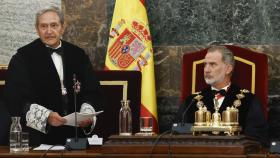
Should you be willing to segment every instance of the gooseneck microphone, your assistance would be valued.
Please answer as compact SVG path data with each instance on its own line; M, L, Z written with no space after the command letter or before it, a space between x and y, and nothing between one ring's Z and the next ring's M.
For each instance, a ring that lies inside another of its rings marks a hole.
M80 83L81 82L77 81L76 76L76 74L73 74L73 89L74 95L73 93L74 97L74 102L75 118L75 142L79 141L78 140L77 131L77 104L76 106L77 102L77 95L80 91Z
M194 97L189 104L187 106L182 115L182 117L181 122L177 123L174 123L172 127L172 129L173 133L186 134L192 133L191 130L192 123L185 123L185 117L191 106L194 104L195 100Z
M190 105L189 103L182 115L181 126L184 126L185 122L184 119L185 121L185 116L188 111L192 105L195 101L195 99L193 98L190 103Z
M74 101L75 117L75 138L68 138L66 142L66 146L71 149L78 149L76 150L86 149L88 144L87 139L88 138L78 138L78 134L77 127L78 129L77 116L77 95L80 91L80 87L81 83L76 79L76 74L73 74L73 91Z

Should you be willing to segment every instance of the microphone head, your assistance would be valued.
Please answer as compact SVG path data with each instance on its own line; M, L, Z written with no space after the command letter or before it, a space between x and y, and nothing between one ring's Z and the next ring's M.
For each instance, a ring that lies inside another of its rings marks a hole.
M192 133L191 129L193 124L191 123L186 123L182 125L183 124L178 123L174 123L172 126L172 132L176 134L190 134Z
M73 82L75 85L76 81L76 74L73 74Z

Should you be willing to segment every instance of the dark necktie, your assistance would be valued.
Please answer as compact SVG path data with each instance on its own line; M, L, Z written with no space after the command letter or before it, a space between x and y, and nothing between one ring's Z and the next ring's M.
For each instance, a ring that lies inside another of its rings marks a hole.
M60 55L62 55L63 51L63 49L64 48L60 47L56 49L49 47L47 47L49 53L51 56L54 52Z

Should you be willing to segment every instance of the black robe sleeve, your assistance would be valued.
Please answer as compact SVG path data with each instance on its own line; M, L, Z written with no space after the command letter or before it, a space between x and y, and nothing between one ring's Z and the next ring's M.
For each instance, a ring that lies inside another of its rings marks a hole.
M25 118L25 113L29 110L30 104L32 101L32 93L30 81L28 77L28 73L24 61L19 54L13 56L9 64L7 72L7 77L4 90L4 95L7 107L12 117L13 116L20 116L23 118ZM22 121L25 120L25 119L22 119Z
M264 113L263 113L260 101L255 97L252 100L251 105L248 111L245 124L243 128L245 136L246 135L252 137L256 139L260 142L265 146L269 146L269 142L268 129L269 127L264 115Z

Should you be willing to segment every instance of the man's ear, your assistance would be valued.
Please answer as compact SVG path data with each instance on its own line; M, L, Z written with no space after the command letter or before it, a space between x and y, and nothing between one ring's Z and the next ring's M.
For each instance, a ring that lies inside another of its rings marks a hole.
M61 31L61 37L63 35L65 31L67 26L66 22L62 23L64 24L60 23L62 28Z
M61 33L63 36L66 26L64 23L62 26L62 33Z
M227 66L226 74L231 74L233 71L233 66L229 64Z

